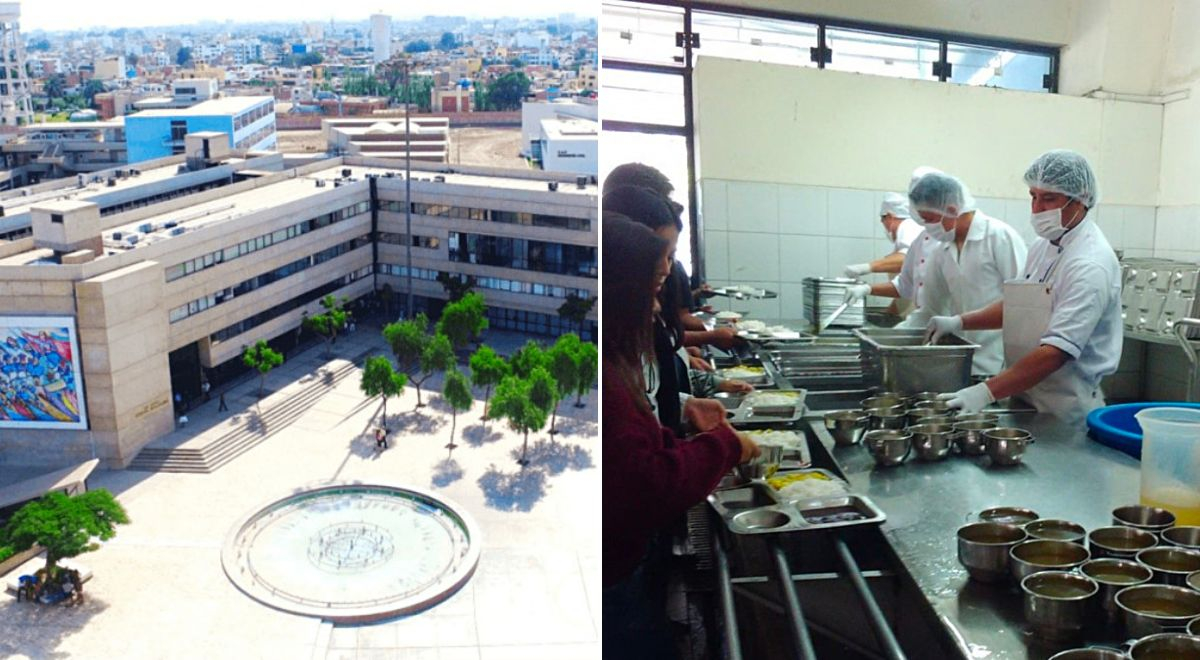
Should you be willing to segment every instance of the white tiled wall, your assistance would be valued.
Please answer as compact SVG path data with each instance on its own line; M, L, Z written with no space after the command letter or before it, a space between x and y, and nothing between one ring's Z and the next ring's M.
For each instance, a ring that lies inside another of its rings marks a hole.
M736 303L738 311L749 311L759 317L802 318L802 280L806 277L837 277L848 264L868 262L886 255L892 251L877 216L884 191L706 179L701 181L701 213L704 233L706 278L714 286L743 283L779 292L778 300ZM1156 215L1154 207L1102 205L1095 211L1098 222L1113 246L1131 256L1150 256L1156 247L1156 224L1164 223L1163 208ZM1010 223L1029 244L1035 236L1029 222L1030 206L1028 198L1014 199L980 197L976 199L982 212ZM1200 227L1200 207L1190 208L1185 220L1170 216L1170 228ZM1165 239L1168 246L1187 245L1200 261L1200 231L1191 231L1185 240ZM872 305L887 305L888 299L874 299ZM869 281L883 282L883 275L871 275Z

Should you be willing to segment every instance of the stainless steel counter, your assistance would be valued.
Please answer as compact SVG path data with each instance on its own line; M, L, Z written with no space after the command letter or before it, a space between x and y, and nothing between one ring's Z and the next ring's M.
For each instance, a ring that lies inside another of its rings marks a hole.
M976 458L953 455L940 462L922 463L911 457L903 466L878 469L863 446L836 447L819 419L809 420L815 435L849 480L853 490L869 496L889 517L880 530L952 636L957 639L963 658L1030 658L1040 660L1058 651L1082 644L1047 645L1025 632L1021 594L1016 584L987 585L970 581L957 560L955 530L986 508L1002 505L1032 508L1044 518L1063 518L1092 528L1108 525L1112 508L1138 501L1139 463L1131 457L1087 439L1085 429L1073 428L1046 415L1027 413L1002 416L1001 423L1029 429L1038 440L1027 449L1022 466L992 468L986 456ZM1089 643L1121 641L1092 634Z

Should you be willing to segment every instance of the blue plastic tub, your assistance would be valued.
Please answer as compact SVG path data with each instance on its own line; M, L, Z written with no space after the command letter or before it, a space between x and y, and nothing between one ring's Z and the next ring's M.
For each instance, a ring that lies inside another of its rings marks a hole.
M1100 443L1114 448L1140 459L1142 440L1142 430L1135 417L1136 413L1146 408L1161 407L1193 408L1200 409L1200 403L1172 402L1141 402L1106 406L1093 411L1086 417L1090 436Z

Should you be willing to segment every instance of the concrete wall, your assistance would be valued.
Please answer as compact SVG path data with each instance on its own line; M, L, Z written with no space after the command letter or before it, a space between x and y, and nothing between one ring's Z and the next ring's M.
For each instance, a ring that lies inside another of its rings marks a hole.
M232 115L214 116L145 116L140 114L126 117L126 138L129 164L133 164L147 160L165 157L172 155L172 148L169 142L171 133L170 127L172 120L186 120L187 132L219 131L231 136L234 134Z

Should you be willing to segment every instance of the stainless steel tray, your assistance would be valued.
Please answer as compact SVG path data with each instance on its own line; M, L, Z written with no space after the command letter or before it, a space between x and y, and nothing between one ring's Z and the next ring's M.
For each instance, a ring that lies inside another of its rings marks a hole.
M867 386L907 394L926 391L953 392L970 385L973 354L980 347L956 335L947 335L936 345L923 345L925 331L920 329L872 329L863 328L854 330L854 335L860 339L863 377Z
M753 396L747 396L743 398L739 406L731 411L732 415L729 420L734 427L746 427L770 425L789 424L802 419L805 413L805 399L807 395L807 391L803 389L790 389L788 390L767 390L772 394L788 394L794 397L795 403L791 405L755 405Z
M743 487L718 490L709 496L708 501L732 533L748 535L820 531L865 525L876 525L886 520L886 515L866 497L852 494L788 501L781 498L778 492L762 481L755 481Z
M716 368L716 375L721 378L731 378L743 381L760 388L771 387L775 384L770 372L765 370L760 374L754 376L750 376L726 375L727 370L737 367L728 367L726 368ZM762 365L750 364L746 364L743 366L752 366L757 367Z

